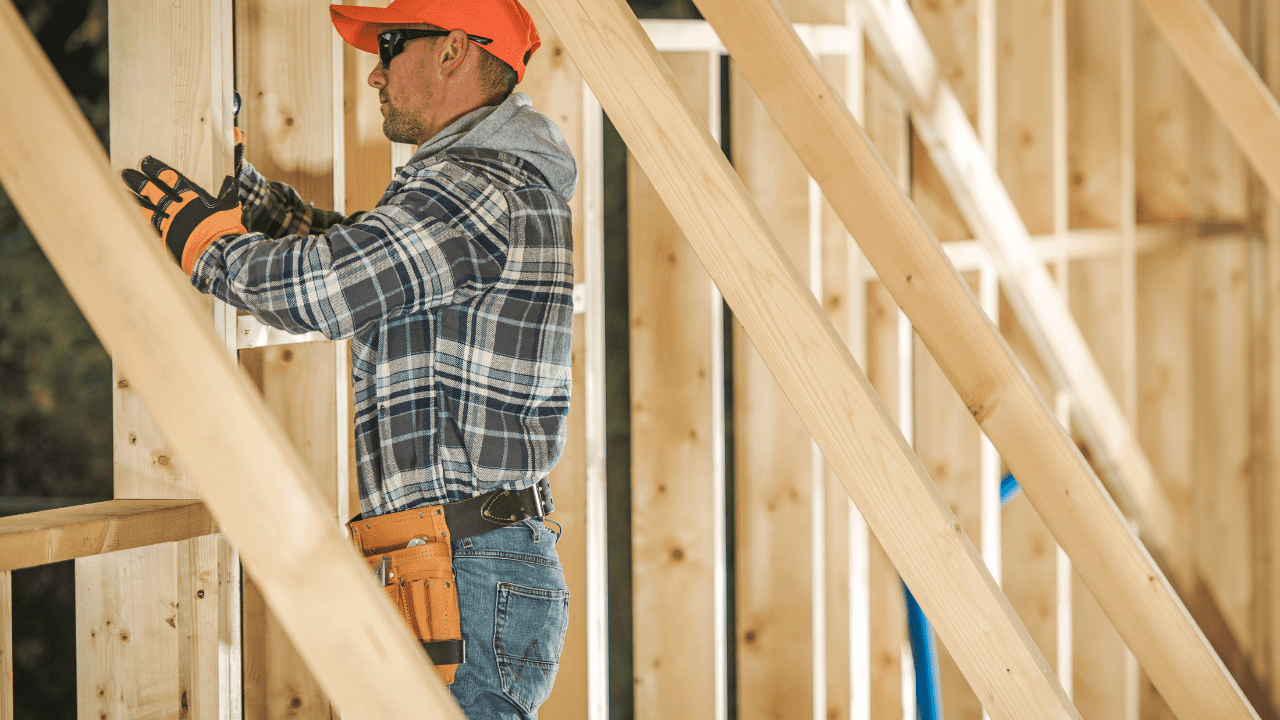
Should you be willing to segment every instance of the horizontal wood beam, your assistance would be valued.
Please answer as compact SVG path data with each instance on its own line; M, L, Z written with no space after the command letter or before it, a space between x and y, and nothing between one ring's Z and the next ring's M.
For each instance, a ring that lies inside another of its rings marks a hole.
M203 503L197 500L113 500L0 518L0 570L11 570L163 543L190 539L219 532L219 526Z
M0 180L95 331L128 373L131 381L186 464L196 490L220 521L301 655L346 717L359 719L464 718L403 621L374 582L367 565L341 533L293 447L210 328L200 300L136 210L84 118L11 3L0 3L0 91L6 102L0 114ZM66 183L75 182L74 201L67 201Z
M1161 32L1202 94L1217 113L1273 196L1280 200L1280 106L1232 36L1206 0L1140 0L1149 19Z
M960 395L1024 487L1026 494L1175 712L1182 718L1215 717L1243 720L1257 716L1067 434L1063 431L994 326L986 319L970 291L866 137L771 0L695 0L813 176ZM966 650L944 638L952 652Z
M1079 716L946 504L854 361L844 343L777 242L720 149L681 94L671 73L623 0L541 0L541 8L730 306L859 508L938 629L993 718L1075 718Z

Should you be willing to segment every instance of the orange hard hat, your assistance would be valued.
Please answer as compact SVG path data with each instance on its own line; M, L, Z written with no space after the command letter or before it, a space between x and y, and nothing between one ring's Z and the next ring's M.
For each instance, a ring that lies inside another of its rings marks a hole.
M379 50L377 36L385 24L428 24L448 30L460 29L467 33L493 40L483 48L511 66L522 81L526 63L540 44L540 37L528 12L515 0L394 0L386 8L335 4L330 6L331 16L335 28L346 42L359 49L377 55Z

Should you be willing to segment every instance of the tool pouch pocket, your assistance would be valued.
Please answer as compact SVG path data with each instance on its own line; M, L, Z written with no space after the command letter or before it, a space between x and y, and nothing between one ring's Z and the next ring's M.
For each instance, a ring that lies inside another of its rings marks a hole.
M383 578L385 589L437 668L446 684L453 683L458 665L465 661L465 645L461 635L458 596L449 543L432 542L366 557L377 576Z

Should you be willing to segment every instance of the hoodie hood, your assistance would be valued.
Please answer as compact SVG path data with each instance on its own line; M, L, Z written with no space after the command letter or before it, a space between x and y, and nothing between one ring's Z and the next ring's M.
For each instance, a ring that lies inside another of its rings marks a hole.
M545 178L553 191L567 202L573 196L578 176L576 162L558 127L548 118L534 109L528 95L514 92L499 105L478 108L455 121L419 147L409 162L416 163L452 147L489 149L512 154L534 165Z

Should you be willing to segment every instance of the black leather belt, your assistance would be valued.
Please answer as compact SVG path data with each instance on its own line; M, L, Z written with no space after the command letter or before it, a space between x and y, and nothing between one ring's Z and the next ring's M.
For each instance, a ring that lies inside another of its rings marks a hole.
M477 535L508 526L526 519L543 517L555 510L548 481L544 478L533 485L519 490L496 490L465 500L442 505L451 541Z

